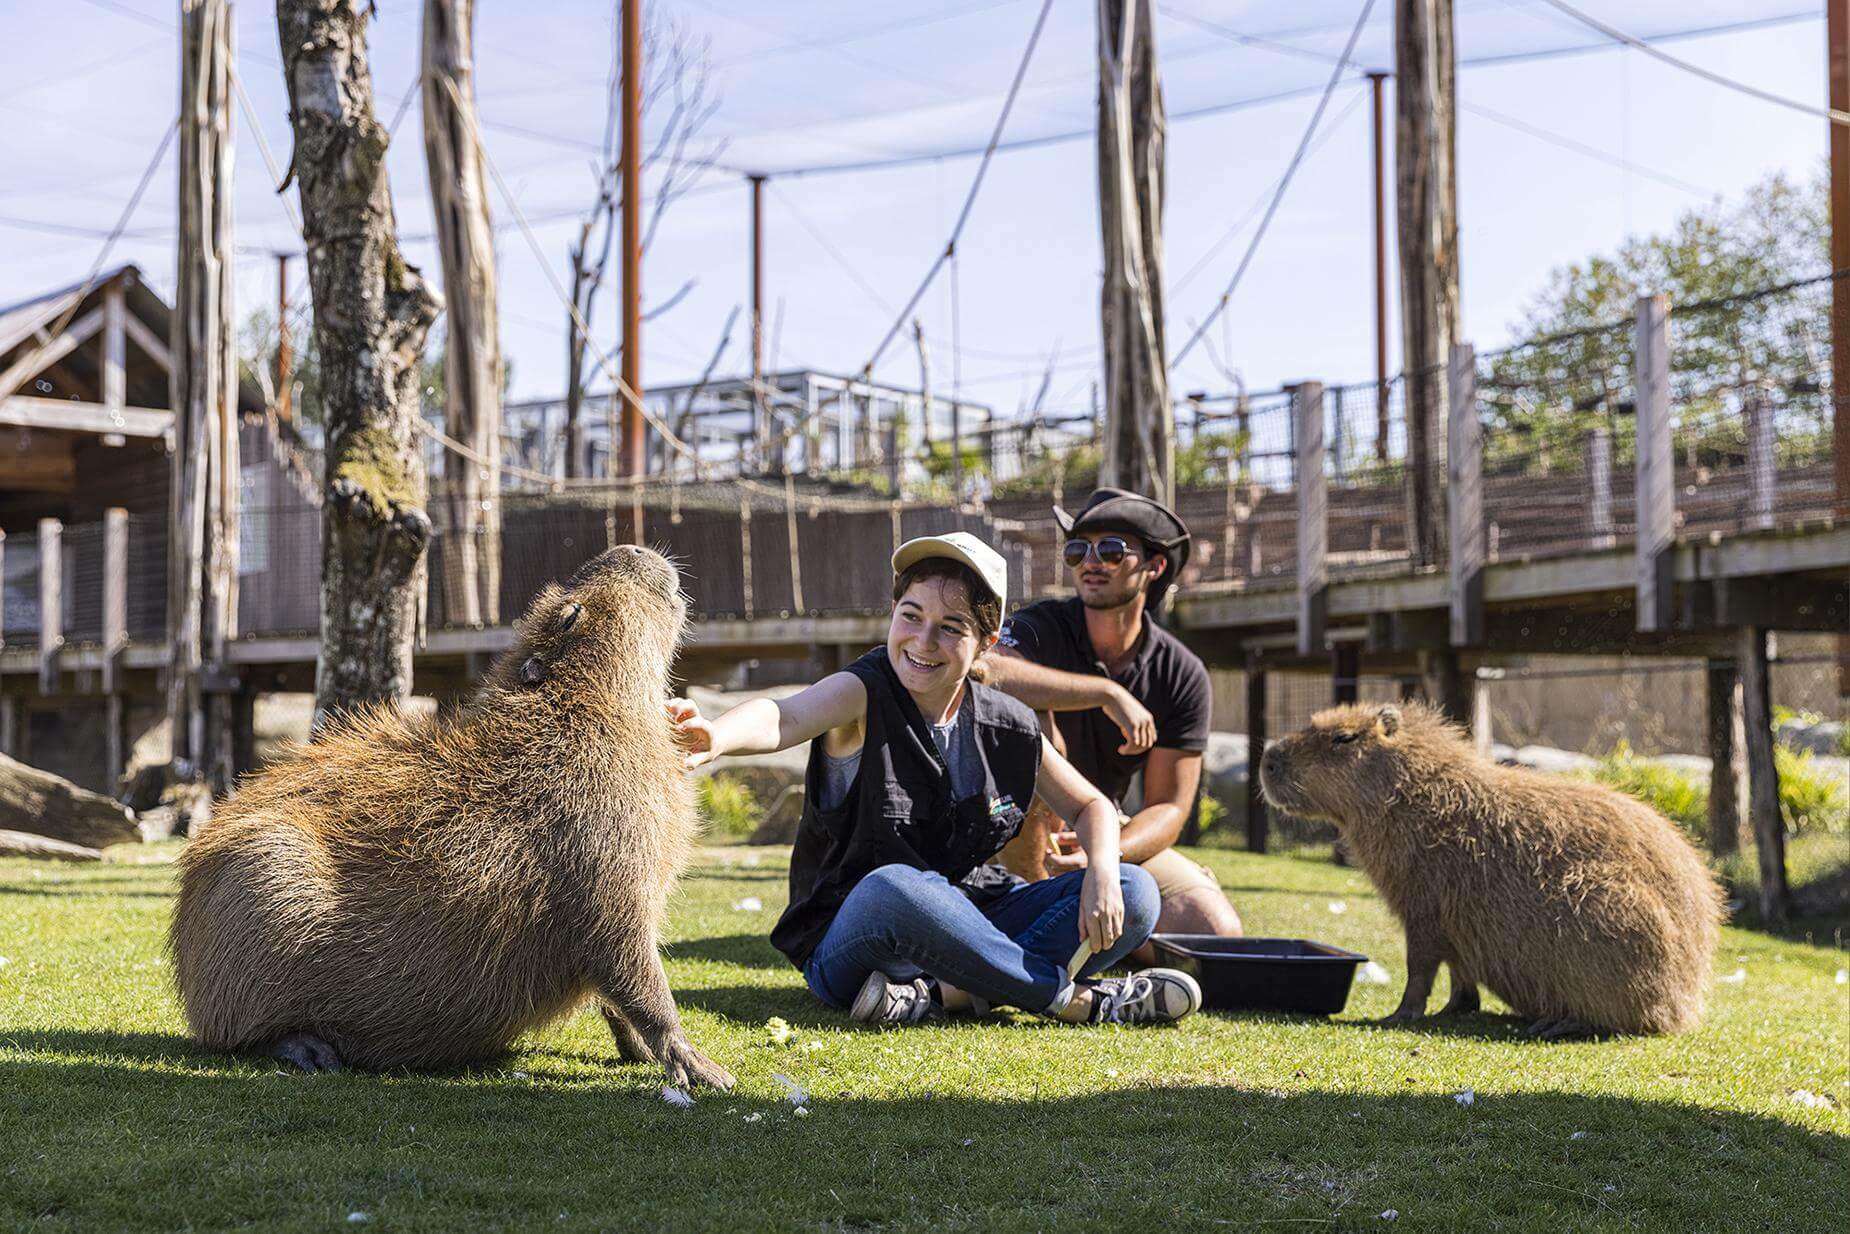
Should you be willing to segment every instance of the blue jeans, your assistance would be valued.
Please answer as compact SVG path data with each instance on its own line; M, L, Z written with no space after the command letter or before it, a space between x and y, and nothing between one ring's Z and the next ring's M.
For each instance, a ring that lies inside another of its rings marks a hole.
M1079 915L1083 870L1020 886L981 909L939 873L891 863L874 870L856 884L803 969L808 986L817 997L840 1010L849 1007L868 975L876 969L897 982L928 975L992 1003L1052 1014L1063 1008L1073 995L1066 967L1080 944ZM1153 878L1139 867L1126 863L1119 870L1125 908L1123 933L1113 948L1088 960L1081 976L1104 970L1144 942L1155 928L1161 901Z

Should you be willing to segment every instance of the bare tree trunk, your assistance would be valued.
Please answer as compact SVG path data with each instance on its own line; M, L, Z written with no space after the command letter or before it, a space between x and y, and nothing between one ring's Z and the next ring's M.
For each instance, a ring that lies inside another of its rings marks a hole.
M419 357L429 328L443 302L399 252L385 163L389 133L375 118L362 0L278 0L279 33L296 143L290 173L299 178L317 346L322 366L326 426L320 652L317 663L315 723L369 703L403 701L412 686L412 652L431 524L424 510L426 478L417 435Z
M1439 559L1441 524L1439 434L1447 421L1445 364L1460 323L1455 146L1455 76L1453 0L1396 0L1396 140L1397 220L1402 308L1403 362L1407 382L1408 547L1415 564L1430 565Z
M445 369L447 434L472 449L477 459L452 451L445 455L447 546L445 554L446 596L461 604L455 615L468 625L499 624L501 358L499 354L494 245L482 157L475 139L473 76L473 0L425 0L422 81L425 148L442 262L448 321Z
M1151 0L1098 0L1100 209L1104 254L1102 308L1106 415L1100 482L1139 492L1169 503L1172 499L1174 424L1167 383L1162 264L1165 116L1156 58Z
M179 208L180 232L176 301L171 330L171 401L175 411L169 581L170 666L167 701L174 757L192 762L220 790L230 779L230 713L227 699L216 697L208 708L201 694L201 670L206 661L223 664L227 641L235 635L239 482L232 256L231 129L232 13L228 0L184 0L182 7Z

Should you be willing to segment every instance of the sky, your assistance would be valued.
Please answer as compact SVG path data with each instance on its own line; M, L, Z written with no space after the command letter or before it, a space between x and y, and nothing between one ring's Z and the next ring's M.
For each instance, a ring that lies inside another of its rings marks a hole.
M766 172L767 363L859 373L951 232L988 139L1041 7L1037 0L946 0L930 5L841 0L653 0L650 9L708 47L719 105L697 142L721 163L668 211L645 260L645 305L687 292L644 328L644 384L691 380L706 365L731 311L749 299L749 198L742 172ZM1778 172L1814 176L1826 154L1826 121L1737 94L1610 42L1539 0L1457 0L1459 209L1464 335L1483 351L1506 342L1552 271ZM1096 198L1094 4L1055 0L1002 140L977 199L956 261L920 302L937 388L1008 414L1031 402L1050 363L1049 411L1083 412L1098 374L1100 247ZM174 0L0 0L0 304L83 279L173 121L178 90ZM1365 0L1158 0L1156 34L1169 116L1165 253L1171 354L1220 299L1307 124ZM564 386L566 250L595 194L590 162L603 132L612 0L478 0L477 95L489 156L531 226L531 238L495 189L502 336L514 398L556 396ZM1335 88L1317 134L1226 312L1171 376L1174 392L1228 392L1235 374L1256 392L1295 380L1362 381L1373 375L1372 199L1367 83L1352 72ZM1791 16L1758 29L1666 42L1669 53L1815 107L1826 99L1823 7L1814 0L1576 0L1576 6L1636 36ZM301 247L261 151L286 164L290 142L273 3L236 3L237 66L259 129L241 108L235 118L238 316L277 301L276 253ZM388 167L407 258L439 279L416 99L398 116L418 68L420 4L379 0L369 39L378 114L397 125ZM156 290L172 295L176 160L169 149L108 260L138 262ZM1356 47L1356 68L1391 68L1393 0L1376 0ZM916 387L919 365L907 331L875 369L881 378ZM592 323L603 348L614 354L615 277ZM749 330L736 325L720 373L749 368ZM299 258L290 289L299 313L308 301ZM1584 50L1548 59L1504 59L1564 47ZM921 155L904 166L828 170Z

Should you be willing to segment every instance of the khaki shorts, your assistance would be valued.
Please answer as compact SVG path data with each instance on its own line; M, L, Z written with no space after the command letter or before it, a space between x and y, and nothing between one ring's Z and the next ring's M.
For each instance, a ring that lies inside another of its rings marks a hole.
M1214 874L1205 867L1185 857L1173 848L1168 848L1139 864L1154 878L1162 899L1166 901L1187 892L1201 890L1219 892L1218 882Z

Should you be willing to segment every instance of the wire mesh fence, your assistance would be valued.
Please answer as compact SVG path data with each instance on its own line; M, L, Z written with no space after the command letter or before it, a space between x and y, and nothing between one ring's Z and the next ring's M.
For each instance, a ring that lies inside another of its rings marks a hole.
M1672 312L1670 361L1678 512L1684 534L1757 532L1830 514L1833 499L1832 442L1831 301L1835 277L1829 277L1677 308Z
M15 647L38 646L40 626L40 587L38 537L32 532L8 534L0 545L0 643Z
M160 641L166 637L168 594L168 521L164 514L131 514L127 521L126 628L130 640Z
M63 635L66 644L73 645L101 642L103 630L104 527L99 522L65 527L61 530L62 562L61 590Z
M1635 536L1636 415L1632 375L1632 324L1626 321L1529 342L1478 357L1477 389L1483 445L1482 488L1488 559L1541 558L1612 547Z

